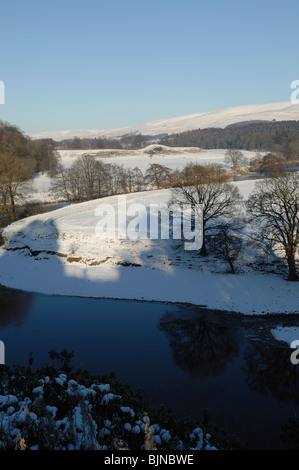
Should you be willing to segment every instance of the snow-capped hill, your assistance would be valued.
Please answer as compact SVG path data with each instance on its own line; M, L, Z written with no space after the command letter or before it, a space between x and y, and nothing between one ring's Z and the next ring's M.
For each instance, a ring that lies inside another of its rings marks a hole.
M254 105L246 105L199 113L186 115L167 119L162 119L149 122L136 126L107 130L65 130L59 131L34 133L30 135L33 139L42 138L52 138L55 140L69 139L75 136L92 138L96 137L117 138L127 134L140 134L155 136L162 134L170 134L183 132L188 130L209 128L213 127L224 128L229 125L242 122L259 121L275 121L299 120L299 104L293 104L290 102L275 103Z

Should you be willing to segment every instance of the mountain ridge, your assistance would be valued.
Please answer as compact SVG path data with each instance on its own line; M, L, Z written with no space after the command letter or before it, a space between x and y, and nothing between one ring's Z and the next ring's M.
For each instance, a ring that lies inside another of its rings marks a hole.
M290 102L273 103L252 105L243 105L217 110L191 114L170 118L156 120L148 122L135 126L130 126L106 130L83 129L42 132L28 134L32 139L47 138L51 138L55 140L59 140L70 139L76 136L82 138L93 138L97 137L110 138L119 138L126 134L142 134L151 136L155 136L163 134L173 134L195 129L218 128L224 128L230 125L244 122L257 121L295 121L299 120L299 104L293 104Z

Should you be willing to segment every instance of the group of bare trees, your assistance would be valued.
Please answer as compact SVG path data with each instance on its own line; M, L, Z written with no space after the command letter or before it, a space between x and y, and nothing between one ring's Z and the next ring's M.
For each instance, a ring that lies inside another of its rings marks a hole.
M52 186L58 195L70 202L80 202L111 195L121 194L141 191L147 189L159 189L171 186L173 172L167 167L163 165L155 163L150 164L144 175L139 167L130 168L126 168L122 165L104 162L91 155L84 155L77 158L71 166L66 168L62 165L58 165L58 170Z
M70 202L80 202L111 195L140 191L143 186L144 177L140 169L136 167L132 169L126 169L121 165L105 163L90 155L84 155L77 158L73 164L68 168L66 168L60 165L52 186L58 195Z
M266 177L270 177L285 172L288 167L291 168L295 166L299 167L298 166L297 162L289 162L285 156L281 153L273 153L271 152L264 155L258 152L255 157L248 162L251 171L257 171L262 174Z
M288 168L298 167L298 161L290 161L286 158L285 154L280 151L275 152L269 152L263 155L259 151L254 158L248 160L242 151L233 149L228 149L225 154L224 161L233 171L240 171L244 167L246 169L250 169L250 171L257 171L268 177L276 174L280 174Z
M201 210L203 223L203 244L201 250L202 256L207 254L206 240L208 232L212 233L210 245L212 252L221 256L229 263L232 272L234 272L234 260L238 257L242 244L241 235L242 219L255 228L254 242L266 246L268 251L282 251L288 267L289 280L294 281L298 280L298 275L296 263L296 255L299 245L299 173L293 172L274 173L271 177L260 180L256 183L255 189L244 202L237 187L228 181L224 170L213 165L205 165L189 164L177 176L172 193L171 203L188 204L195 210Z

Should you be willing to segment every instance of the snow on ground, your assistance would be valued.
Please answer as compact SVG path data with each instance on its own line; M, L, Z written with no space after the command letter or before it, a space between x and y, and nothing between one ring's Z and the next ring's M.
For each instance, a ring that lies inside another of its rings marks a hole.
M109 204L115 211L115 222L118 229L119 215L125 214L125 209L118 210L118 195L66 207L52 212L23 219L7 227L2 234L7 245L0 250L0 283L5 286L18 289L43 293L77 296L98 297L190 303L211 308L246 314L281 313L297 313L299 309L299 292L297 284L285 281L281 273L262 273L251 269L246 265L247 251L243 257L239 274L231 275L226 273L227 266L219 260L211 258L202 259L193 251L185 251L181 241L148 238L135 240L114 238L100 238L96 236L95 229L101 218L94 213L100 204ZM170 194L169 190L162 190L131 194L125 196L127 208L132 204L142 204L148 212L150 204L168 203ZM235 183L247 194L254 185L253 181Z
M32 182L32 188L33 192L46 192L50 190L51 188L51 178L45 173L39 172L41 173L36 174Z
M189 147L175 148L168 147L157 144L148 146L145 149L135 150L62 150L58 151L62 165L68 168L73 163L77 157L88 154L93 155L97 158L106 163L113 163L124 166L124 168L133 168L137 166L144 173L150 164L155 163L164 165L173 170L182 168L189 163L199 163L203 164L210 163L218 164L226 167L224 160L226 149L211 149L207 150ZM256 157L256 152L250 151L241 151L249 159ZM162 152L150 152L156 148L161 148Z
M26 201L30 203L49 203L56 202L58 198L56 194L52 189L52 178L46 173L38 172L30 182L28 186L28 189L26 193ZM22 204L24 202L23 199L19 202Z
M102 149L104 150L59 150L60 162L65 168L69 168L75 161L79 157L83 155L92 155L106 163L121 165L126 169L132 169L138 167L144 175L150 164L161 164L167 166L172 170L181 169L189 163L196 163L205 164L210 163L220 165L226 168L229 167L224 162L226 149L205 150L197 148L172 148L153 144L139 150ZM26 197L29 202L52 203L57 201L57 196L51 188L51 183L52 179L45 173L38 173L33 179L30 190ZM246 158L251 159L256 156L256 152L248 151L241 151ZM162 150L158 152L154 151L157 147Z
M285 342L290 346L293 341L299 341L299 327L291 326L287 327L279 326L274 329L270 330L275 339Z

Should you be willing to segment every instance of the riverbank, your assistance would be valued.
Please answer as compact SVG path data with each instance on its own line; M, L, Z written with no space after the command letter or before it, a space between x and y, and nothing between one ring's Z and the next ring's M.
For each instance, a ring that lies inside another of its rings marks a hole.
M299 294L298 283L286 281L287 273L282 259L273 256L267 258L249 245L244 246L239 258L235 263L236 274L229 274L226 262L211 256L202 258L194 251L185 250L180 240L146 238L142 239L100 238L96 235L96 227L100 219L96 214L101 203L114 209L118 219L124 216L120 209L118 195L104 199L91 201L62 208L48 213L26 218L12 224L3 231L4 246L0 248L0 284L6 287L32 292L55 295L187 303L207 308L250 315L299 313ZM163 190L126 195L127 208L130 204L142 205L147 210L151 204L166 204L170 196L169 190ZM244 196L252 189L254 182L237 182ZM244 236L250 238L250 226Z
M134 450L158 451L163 450L216 450L220 448L245 448L235 438L231 439L226 432L210 425L217 435L212 437L206 425L201 425L188 419L180 419L165 409L151 409L143 396L133 390L126 384L120 382L112 376L97 376L81 370L75 371L68 365L71 355L66 351L59 352L53 351L49 355L53 362L35 371L30 367L16 366L12 369L6 366L1 367L0 402L1 434L0 441L0 450ZM61 361L63 365L54 366L55 361Z
M9 252L2 248L0 252L0 283L6 287L27 291L52 295L57 295L138 300L161 301L179 303L187 303L211 309L223 310L245 314L290 313L299 313L299 294L298 285L284 280L277 275L269 274L219 274L179 268L160 270L141 267L123 266L106 267L102 266L85 266L66 264L60 259L54 255L39 255L37 259L21 251Z

